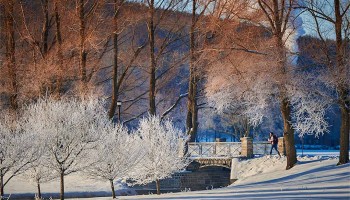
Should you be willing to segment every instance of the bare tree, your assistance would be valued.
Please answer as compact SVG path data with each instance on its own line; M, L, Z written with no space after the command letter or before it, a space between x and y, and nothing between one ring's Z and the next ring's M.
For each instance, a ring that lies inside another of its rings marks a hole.
M156 110L158 102L156 100L156 93L161 89L160 84L157 85L157 81L161 79L165 80L165 75L172 71L184 61L183 56L178 58L174 56L174 49L172 49L172 45L178 45L177 42L181 41L184 36L180 33L185 30L186 25L182 24L176 17L179 17L183 14L181 13L186 7L188 1L169 0L171 1L165 0L158 1L151 0L147 1L142 1L147 7L147 28L148 44L149 52L148 50L149 66L147 72L149 76L149 86L148 90L149 98L149 114L154 115L158 112ZM165 36L159 36L162 27L165 32ZM169 61L168 57L173 57L174 61ZM182 46L178 46L179 49ZM181 18L186 18L182 16Z
M109 117L112 118L115 114L116 109L120 94L122 93L122 86L127 80L132 72L137 59L141 51L145 47L145 43L134 47L134 37L137 36L135 33L124 33L130 31L130 29L138 23L138 19L133 20L130 12L128 14L127 9L131 8L124 8L126 2L123 0L114 0L113 4L114 6L114 13L112 19L113 28L112 32L113 42L113 64L112 87L112 94L110 107L109 112ZM129 44L132 50L128 50L128 48L121 49L119 43L125 42L125 37L130 37L131 42ZM120 51L124 51L124 53L128 53L127 59L121 59ZM124 19L120 19L120 14L122 11L124 9L123 15Z
M14 111L17 110L18 106L18 86L17 71L15 53L15 34L14 7L15 1L13 0L9 0L7 1L3 1L4 8L5 12L5 21L6 27L5 25L6 39L6 59L5 64L8 72L9 80L9 101L10 109Z

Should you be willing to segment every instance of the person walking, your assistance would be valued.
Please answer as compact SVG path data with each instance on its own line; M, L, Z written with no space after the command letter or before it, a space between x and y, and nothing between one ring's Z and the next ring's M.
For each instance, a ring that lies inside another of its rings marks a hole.
M271 144L270 156L272 154L272 150L275 149L277 152L279 156L280 157L281 157L280 152L279 152L277 147L278 143L278 139L276 135L272 132L270 132L269 135L270 135L268 140Z

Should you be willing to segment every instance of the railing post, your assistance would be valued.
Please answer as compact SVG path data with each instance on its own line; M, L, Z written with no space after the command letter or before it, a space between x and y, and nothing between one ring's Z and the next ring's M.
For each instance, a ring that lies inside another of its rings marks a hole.
M234 157L233 159L232 157L231 166L230 181L231 184L235 182L238 178L238 169L239 159L238 157Z
M215 140L213 148L213 155L216 155L216 151L217 143Z
M286 150L284 141L284 137L279 137L278 140L278 151L279 151L281 155L286 155Z
M179 149L177 150L179 150L178 154L179 152L179 157L184 157L186 145L188 145L187 141L185 144L184 139L179 139L179 143L178 146L179 144ZM189 146L187 146L187 151L188 149L187 154L189 151Z
M242 139L241 137L241 144L242 146L241 155L248 158L252 158L253 156L253 143L252 138L247 137L243 137Z

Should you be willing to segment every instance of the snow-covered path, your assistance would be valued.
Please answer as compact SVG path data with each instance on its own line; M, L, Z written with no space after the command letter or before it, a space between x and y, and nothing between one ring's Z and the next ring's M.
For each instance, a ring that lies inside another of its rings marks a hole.
M232 185L226 188L204 191L188 192L168 194L164 194L159 196L155 195L145 195L139 196L119 197L119 199L137 200L138 199L165 199L169 200L182 199L206 199L210 200L219 199L292 199L339 199L350 200L350 164L340 166L336 166L337 159L323 159L319 157L307 158L299 158L299 163L295 167L288 171L284 170L285 163L285 159L269 158L263 157L242 162L242 164L258 164L250 168L245 168L240 171L241 179ZM101 200L110 198L100 198Z

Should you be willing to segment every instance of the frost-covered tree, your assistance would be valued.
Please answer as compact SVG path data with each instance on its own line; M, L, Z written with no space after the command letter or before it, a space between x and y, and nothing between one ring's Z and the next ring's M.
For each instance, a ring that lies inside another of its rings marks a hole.
M50 169L38 162L31 165L28 170L25 171L24 178L25 178L36 185L37 189L37 192L36 197L39 199L43 198L42 197L41 188L41 184L44 183L48 182L54 179L54 178L58 176Z
M58 178L58 174L56 173L45 165L45 157L43 156L47 150L47 146L45 142L45 135L38 133L40 132L35 132L29 131L33 125L34 124L29 124L26 118L27 117L22 117L19 122L22 126L24 131L28 134L34 134L35 136L35 144L33 144L33 148L35 146L37 159L29 164L28 168L23 174L22 178L34 184L37 188L37 192L36 196L39 200L40 199L42 198L41 191L41 184L44 183L48 182L56 178Z
M283 123L283 134L286 148L287 164L286 169L292 168L296 162L296 152L294 144L294 131L291 121L291 108L289 88L294 83L293 72L290 53L287 48L293 34L293 23L296 14L292 13L293 6L296 2L295 0L287 1L281 1L259 0L254 2L251 8L256 8L257 13L261 14L262 18L255 16L250 18L250 22L242 23L241 20L232 20L229 24L233 24L230 32L233 37L241 36L235 40L239 45L244 47L242 51L232 54L228 51L218 54L219 63L214 62L209 71L207 87L207 94L212 105L220 111L237 113L249 119L249 123L253 126L259 125L268 114L273 110L279 110ZM235 23L240 23L239 28L233 28ZM254 13L254 9L247 9ZM225 41L231 38L224 38Z
M37 187L37 191L36 198L41 199L42 197L41 188L41 184L44 183L48 182L58 177L57 173L56 173L46 166L44 165L44 161L42 156L40 155L43 155L42 152L38 151L37 154L40 157L29 165L27 170L25 171L23 175L23 179L28 180L32 183ZM45 144L40 144L36 145L34 146L42 150L45 150Z
M319 74L317 76L315 75L305 73L300 73L298 77L295 77L295 85L288 90L293 94L290 99L293 109L292 113L293 119L293 126L295 130L299 133L299 137L304 137L304 135L314 135L317 137L329 132L329 124L326 118L326 112L330 107L332 103L330 99L327 94L330 93L330 88L324 84L316 77L323 76Z
M136 135L128 133L127 129L119 125L115 126L111 124L108 129L105 129L106 133L99 133L104 135L104 139L100 141L99 145L93 151L91 155L95 161L95 164L91 166L86 170L87 174L93 178L95 178L110 182L111 186L112 194L113 199L116 198L114 187L114 180L117 178L123 178L127 176L140 160L142 156L141 152L142 144L139 142L140 138Z
M9 181L14 177L24 172L29 166L29 164L33 162L38 159L38 158L35 146L35 141L36 139L34 134L28 134L24 133L21 124L13 117L3 114L0 120L0 184L1 190L0 197L4 197L4 188Z
M320 98L327 99L320 110L324 113L325 108L329 108L331 105L339 107L338 113L341 121L340 134L340 153L338 165L348 163L349 161L349 145L350 123L350 72L349 57L350 53L349 48L350 12L350 2L337 0L332 1L328 0L320 1L315 1L309 0L304 2L300 7L306 10L313 19L313 27L319 40L318 42L313 44L315 46L310 46L308 52L315 64L323 67L322 73L317 76L317 79L325 86L317 88L315 97ZM324 27L335 27L329 30ZM330 92L326 93L325 88ZM335 39L335 41L330 41L330 39Z
M174 172L182 170L189 164L188 159L180 151L184 149L187 138L187 136L179 130L168 120L161 122L160 118L155 116L150 116L149 118L145 118L140 121L139 127L136 133L141 137L143 156L141 161L140 161L130 177L138 184L146 184L152 182L156 182L157 194L160 194L160 180L171 176Z
M37 100L37 103L27 106L23 113L25 124L26 132L31 133L37 133L41 138L41 143L46 145L46 152L42 155L44 160L44 165L56 172L60 179L60 199L64 199L64 177L69 174L80 171L93 164L94 160L90 159L90 151L95 148L101 138L101 133L111 125L107 114L103 106L103 102L93 98L80 99L67 99L55 100L50 98Z

